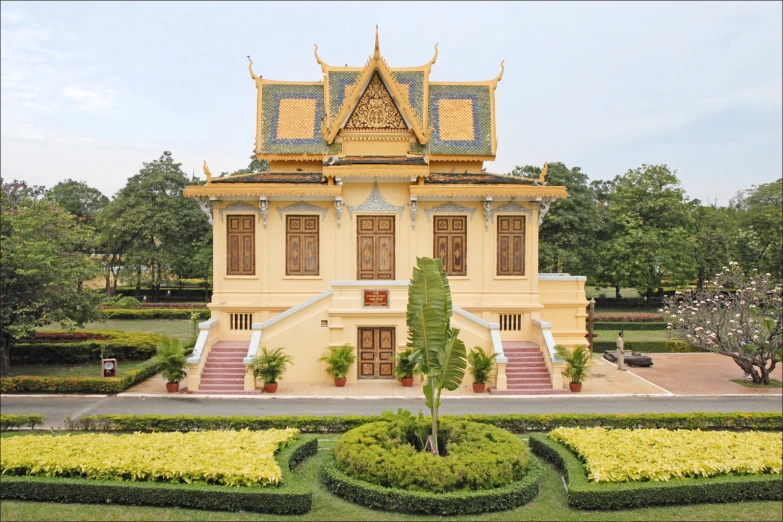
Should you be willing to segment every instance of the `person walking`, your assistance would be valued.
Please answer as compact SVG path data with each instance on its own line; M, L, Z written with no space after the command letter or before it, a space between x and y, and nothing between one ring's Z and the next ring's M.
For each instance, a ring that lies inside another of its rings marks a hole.
M622 371L626 371L624 364L624 332L620 330L618 337L616 341L617 353L617 369Z

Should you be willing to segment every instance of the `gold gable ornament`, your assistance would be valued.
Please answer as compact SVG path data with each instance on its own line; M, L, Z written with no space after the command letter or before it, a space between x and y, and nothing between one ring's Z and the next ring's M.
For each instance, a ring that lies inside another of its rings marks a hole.
M359 100L344 129L346 131L408 131L408 127L387 89L376 72L373 76L367 88Z

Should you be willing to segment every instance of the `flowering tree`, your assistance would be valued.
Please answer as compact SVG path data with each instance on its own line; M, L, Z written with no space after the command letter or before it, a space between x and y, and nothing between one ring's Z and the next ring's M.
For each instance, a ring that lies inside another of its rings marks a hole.
M686 341L693 346L731 357L745 372L751 375L754 383L769 384L770 374L781 360L781 353L783 337L783 286L772 283L770 274L761 275L755 270L747 276L737 262L731 262L702 291L676 292L674 297L665 299L663 311L671 320L668 327L675 337Z

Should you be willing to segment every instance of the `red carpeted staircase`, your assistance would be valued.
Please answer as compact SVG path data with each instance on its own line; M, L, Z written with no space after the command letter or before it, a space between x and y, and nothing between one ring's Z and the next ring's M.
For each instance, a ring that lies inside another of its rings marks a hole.
M257 395L261 391L244 391L245 366L243 360L247 353L250 341L218 341L209 351L201 376L199 388L194 394L226 395Z
M502 341L504 353L508 359L508 363L506 367L507 390L490 389L490 393L496 395L542 395L570 393L570 390L553 390L550 375L540 348L537 344L525 341Z

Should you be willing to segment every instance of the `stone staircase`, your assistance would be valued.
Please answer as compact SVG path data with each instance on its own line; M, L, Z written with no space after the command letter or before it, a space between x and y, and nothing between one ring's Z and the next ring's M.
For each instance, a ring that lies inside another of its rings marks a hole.
M540 348L537 344L525 341L502 341L504 353L508 359L508 363L506 367L507 390L490 389L490 393L494 395L545 395L570 393L570 390L553 390L550 375Z
M245 366L243 360L247 353L250 341L219 341L210 348L202 373L199 389L190 393L205 395L257 395L261 391L244 391Z

